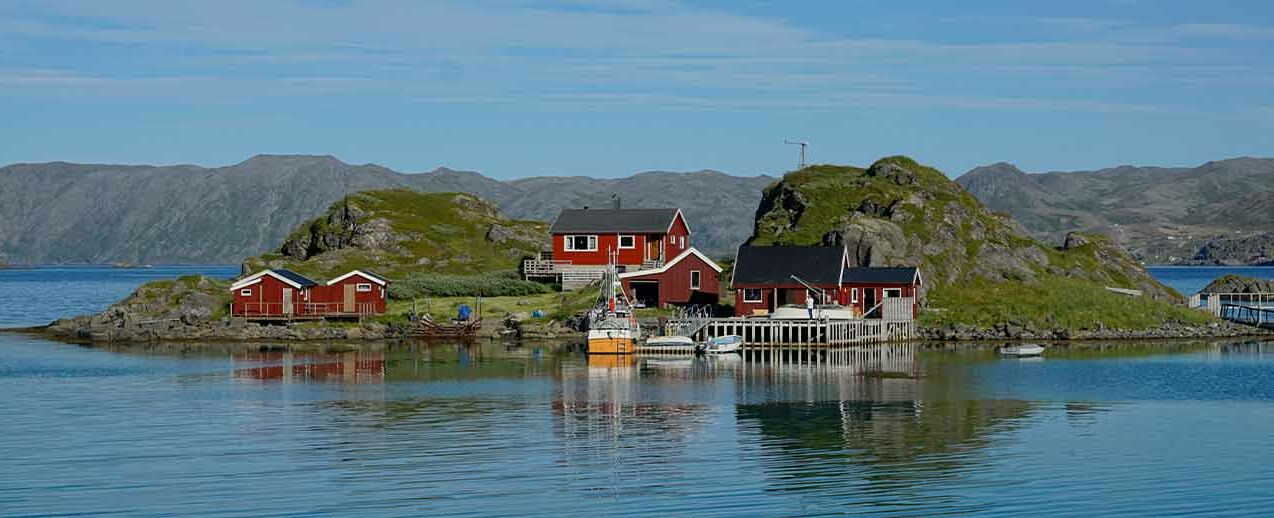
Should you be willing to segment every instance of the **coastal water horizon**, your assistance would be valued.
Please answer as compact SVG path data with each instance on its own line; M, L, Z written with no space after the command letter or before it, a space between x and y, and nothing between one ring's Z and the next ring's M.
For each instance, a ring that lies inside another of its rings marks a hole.
M83 347L23 334L0 333L1 448L14 453L0 460L0 508L7 514L245 515L312 514L340 516L490 513L530 515L738 514L1158 514L1171 512L1252 515L1274 503L1262 488L1274 481L1260 463L1274 423L1274 342L1256 340L1098 341L1058 346L1035 360L1001 360L986 346L881 345L864 347L836 362L811 364L793 360L588 357L575 346L552 342L373 342L350 351L318 345L291 351L270 343L161 343ZM22 294L25 304L0 306L0 321L10 326L39 324L73 311L99 311L146 280L192 274L232 277L236 267L130 269L73 267L0 272L0 291ZM1199 270L1174 281L1194 282ZM74 300L54 295L74 290Z

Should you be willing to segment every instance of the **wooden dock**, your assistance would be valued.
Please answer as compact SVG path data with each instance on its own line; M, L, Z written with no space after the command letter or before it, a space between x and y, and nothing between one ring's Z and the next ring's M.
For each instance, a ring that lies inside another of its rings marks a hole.
M855 319L849 320L803 319L733 318L715 318L707 321L691 338L701 342L713 337L736 335L743 337L744 346L840 346L911 341L916 337L916 321L909 319L886 320L882 319ZM668 329L680 328L684 323L670 320Z

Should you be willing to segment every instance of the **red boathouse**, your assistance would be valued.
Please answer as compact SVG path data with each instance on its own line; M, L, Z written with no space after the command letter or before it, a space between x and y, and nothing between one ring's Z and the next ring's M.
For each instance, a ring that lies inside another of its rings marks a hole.
M736 317L767 314L785 305L804 306L808 295L812 293L824 297L816 304L835 304L853 308L856 315L879 318L884 299L909 298L911 302L910 318L918 317L921 277L916 267L850 267L848 252L843 247L743 246L738 249L731 284L736 291L735 306ZM891 318L906 318L905 306L901 315L891 315Z
M665 307L670 304L714 304L718 303L720 287L719 274L723 269L692 246L659 268L627 272L619 275L624 291L631 296L635 304L641 307Z
M272 269L262 271L235 282L230 288L232 296L231 311L232 316L263 320L278 319L338 317L355 317L384 313L387 308L388 280L381 276L364 270L354 270L321 285L317 282L293 271L284 269Z
M271 269L262 271L235 282L230 288L232 296L231 312L232 316L255 318L289 318L304 313L303 306L311 301L311 293L318 283L298 273L284 269Z
M363 270L353 270L326 283L326 285L315 288L315 303L314 312L323 315L358 315L381 314L386 312L388 287L388 280L376 274Z

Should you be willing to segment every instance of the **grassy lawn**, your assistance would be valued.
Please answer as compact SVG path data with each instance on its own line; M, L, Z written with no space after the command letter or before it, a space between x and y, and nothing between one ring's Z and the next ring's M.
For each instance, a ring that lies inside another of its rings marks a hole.
M1100 326L1108 329L1137 330L1156 328L1167 322L1196 325L1205 324L1213 320L1207 313L1143 297L1131 297L1110 292L1093 282L1050 277L1037 284L975 282L956 287L944 287L930 294L929 305L939 311L926 311L921 318L925 324L939 326L954 324L987 327L1006 322L1013 322L1036 329L1053 329L1057 328L1090 329Z
M564 319L580 311L587 310L593 303L597 293L592 288L562 292L544 293L522 296L485 297L481 299L483 318L501 318L510 313L525 313L529 314L538 309L545 313L544 319ZM414 302L418 311L431 313L437 318L450 318L456 315L461 304L466 304L476 310L476 297L422 297ZM407 300L391 300L386 315L400 319L413 309L413 301Z

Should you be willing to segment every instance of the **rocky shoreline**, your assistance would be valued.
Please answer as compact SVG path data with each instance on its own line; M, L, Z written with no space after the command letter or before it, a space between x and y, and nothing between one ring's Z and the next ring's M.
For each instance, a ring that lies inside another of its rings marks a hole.
M46 326L5 331L33 333L68 342L96 344L164 342L243 342L266 341L289 342L334 341L359 342L410 338L405 324L375 322L347 323L303 322L262 324L239 318L201 319L188 315L183 318L150 320L140 319L117 306L99 314L58 320ZM1199 326L1167 323L1158 328L1139 330L1107 329L1035 329L1011 322L984 329L960 325L942 327L918 326L916 341L931 342L966 342L1020 340L1039 340L1062 341L1223 338L1261 336L1274 336L1274 332L1221 321ZM527 320L511 314L503 319L488 319L474 338L484 340L558 340L581 341L583 337L579 322L539 321ZM654 332L654 325L647 324L647 332Z

